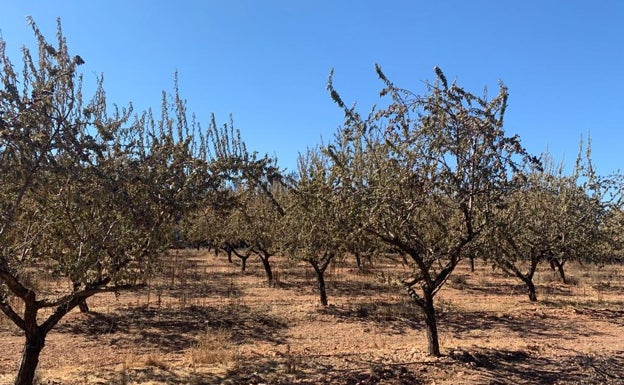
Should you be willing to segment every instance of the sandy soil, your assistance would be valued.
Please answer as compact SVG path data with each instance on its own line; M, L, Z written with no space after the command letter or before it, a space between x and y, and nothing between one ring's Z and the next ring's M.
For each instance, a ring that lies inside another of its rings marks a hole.
M273 261L279 285L268 287L260 264L250 259L247 273L242 274L224 258L203 252L177 252L161 277L144 290L116 295L103 295L89 299L92 314L70 313L48 337L37 374L41 384L469 384L624 384L624 266L569 266L572 284L562 285L545 266L537 275L539 303L530 303L520 282L478 264L473 274L462 264L437 297L442 358L427 357L423 317L400 289L384 283L382 277L402 270L401 264L379 263L360 273L350 260L328 271L329 308L319 307L312 270L278 258ZM0 319L0 384L10 384L18 368L24 337L5 319Z

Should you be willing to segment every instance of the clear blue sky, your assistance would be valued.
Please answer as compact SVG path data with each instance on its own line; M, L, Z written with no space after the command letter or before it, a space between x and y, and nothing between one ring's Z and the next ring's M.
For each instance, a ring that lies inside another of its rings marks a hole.
M179 70L181 92L202 123L214 112L218 122L227 122L231 112L236 127L240 129L249 148L278 155L281 165L293 169L297 153L330 137L342 121L342 113L332 102L325 88L330 69L335 68L335 84L346 102L356 102L365 111L375 102L380 85L372 66L378 62L394 83L420 93L425 80L434 78L433 67L440 66L447 76L477 94L487 85L493 95L500 79L510 88L510 103L506 119L506 132L520 135L527 149L537 154L548 148L556 158L574 162L580 136L591 132L595 164L603 175L624 166L624 0L429 1L266 0L188 1L145 0L71 1L40 0L36 1L3 1L0 17L0 30L17 64L20 45L34 46L34 38L24 16L32 15L43 32L53 40L56 16L61 18L71 51L82 56L87 64L82 67L87 81L95 81L96 74L104 73L109 100L122 104L131 101L139 108L159 107L161 89L171 90L174 71Z

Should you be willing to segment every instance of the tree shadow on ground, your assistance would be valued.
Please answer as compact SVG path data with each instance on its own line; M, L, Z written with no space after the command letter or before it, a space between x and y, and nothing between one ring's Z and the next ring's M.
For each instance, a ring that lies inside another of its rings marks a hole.
M348 275L340 274L326 274L325 279L326 288L329 301L337 297L348 297L354 299L377 297L381 295L390 295L402 292L397 287L381 282L376 282L374 277L358 279L352 279ZM299 271L292 273L282 273L285 277L276 282L275 286L284 290L288 290L301 295L318 295L318 284L313 270L306 267L307 273L303 273Z
M514 276L509 276L504 273L496 272L488 272L486 276L475 276L470 273L456 273L451 276L449 280L449 286L459 290L464 290L468 292L497 296L504 296L527 295L528 291L526 284ZM557 276L553 278L552 276L533 278L538 297L545 294L551 295L566 296L576 296L573 290L574 284L563 284Z
M102 374L111 384L122 383L150 383L180 385L185 384L204 385L233 384L267 385L288 384L317 385L321 384L344 385L370 385L382 383L388 385L417 385L425 383L424 379L403 365L384 365L372 363L364 369L339 369L330 364L324 364L306 357L295 357L284 354L270 359L263 357L249 357L243 362L239 362L224 374L218 374L205 373L200 369L191 373L185 373L174 370L151 367L118 371L110 370Z
M327 314L343 321L354 322L371 323L375 324L387 334L405 334L407 330L419 329L423 327L423 319L422 312L419 307L410 300L406 300L393 303L385 302L363 302L339 306L331 306L317 310L323 314Z
M624 290L624 286L622 285L615 284L608 281L604 281L606 282L601 282L590 285L596 290L603 293L616 294L620 293Z
M235 283L240 277L240 272L192 272L184 273L185 277L177 276L173 279L173 283L168 279L153 285L148 289L152 292L149 294L155 298L159 296L169 296L175 298L189 298L224 297L229 298L242 296L243 292L239 285ZM145 289L141 292L144 296L147 290Z
M371 385L375 384L400 385L417 385L422 384L424 380L411 371L405 365L385 365L370 362L365 369L339 369L331 364L323 363L303 356L293 357L286 355L273 360L238 367L230 371L224 376L215 379L211 382L200 382L201 384L212 385L227 383L238 384L293 384L316 385L320 384L345 385Z
M517 350L507 350L479 349L475 351L457 350L450 353L449 357L482 373L483 383L494 385L539 384L621 384L621 380L624 376L624 356L601 356L578 354L554 358L545 358L534 353Z
M370 385L375 384L400 385L432 383L441 376L451 379L461 372L469 372L475 383L496 385L539 384L592 384L611 385L620 384L624 374L624 352L617 352L613 356L591 355L575 353L564 356L548 358L531 351L491 349L476 349L470 350L456 349L447 356L431 362L411 362L390 364L374 361L367 362L359 361L360 365L356 368L342 369L315 356L292 355L287 352L279 353L272 357L257 356L241 358L235 365L224 373L216 374L201 368L187 370L165 367L150 367L103 371L98 374L108 381L101 384L135 383L166 384L176 385L187 384L202 385L233 384L274 385L280 384L333 385Z
M491 296L501 296L505 297L514 296L528 296L528 289L524 283L518 282L520 283L506 283L484 284L475 284L467 283L463 284L462 290L464 290L469 293L476 293ZM538 297L542 291L541 285L535 285Z
M537 338L550 338L574 340L581 336L590 337L601 333L596 330L588 329L574 320L562 320L555 314L551 314L545 309L529 309L509 314L505 314L482 311L467 311L457 310L438 305L437 312L439 326L443 330L460 336L469 332L474 336L478 334L479 329L486 336L492 328L523 336L531 335ZM415 304L407 299L399 302L362 302L349 305L335 306L319 309L320 313L330 315L343 321L352 322L372 323L376 325L387 334L403 334L410 330L425 328L422 310ZM624 318L624 311L610 310L595 311L587 309L589 315L596 318L616 323ZM561 334L560 330L567 330Z
M615 324L624 327L624 310L619 310L620 309L624 309L624 303L621 303L617 306L618 310L611 309L604 309L585 308L575 309L575 312L589 317L593 319L607 322ZM610 304L611 306L614 304Z
M335 296L345 296L357 298L358 297L369 297L378 296L382 294L395 294L399 292L396 286L378 282L374 282L373 277L370 281L360 281L344 279L338 280L332 280L327 283L328 290Z
M139 346L143 348L155 348L164 352L178 352L193 346L197 341L197 337L213 330L226 329L232 334L231 340L235 343L260 341L276 344L284 343L283 330L287 328L286 322L278 318L268 315L268 311L253 309L243 304L231 303L220 307L208 306L204 307L194 306L179 309L173 308L164 308L134 307L123 309L112 315L87 314L77 317L72 322L59 325L57 331L63 333L79 333L96 337L106 335L111 345L126 346Z
M593 336L601 332L586 328L574 320L562 320L555 315L537 309L521 311L511 314L497 314L481 311L450 311L440 315L439 320L440 327L459 336L470 331L474 337L480 329L486 336L489 330L496 329L523 336L532 336L536 338L550 338L575 340L580 336ZM560 333L564 329L567 333Z

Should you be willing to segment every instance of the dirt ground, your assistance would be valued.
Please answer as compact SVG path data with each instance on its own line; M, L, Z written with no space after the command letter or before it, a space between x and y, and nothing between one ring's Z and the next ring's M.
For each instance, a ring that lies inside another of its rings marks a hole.
M473 274L462 264L437 297L442 358L427 357L423 317L401 289L383 282L391 271L402 271L400 263L378 263L361 273L350 259L328 270L329 308L319 307L313 272L307 266L276 258L273 262L278 284L269 288L258 260L249 260L248 272L242 274L224 256L203 252L175 252L161 276L141 291L96 296L89 300L92 314L71 313L49 334L38 369L39 384L362 384L624 384L624 266L569 266L570 284L564 285L544 266L537 276L539 303L529 302L521 283L477 262L477 269ZM24 340L17 329L0 316L0 384L10 384L18 367Z

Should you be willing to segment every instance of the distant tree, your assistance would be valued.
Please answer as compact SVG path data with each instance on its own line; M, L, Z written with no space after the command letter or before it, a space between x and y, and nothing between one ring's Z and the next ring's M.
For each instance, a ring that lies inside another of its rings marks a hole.
M181 222L180 230L184 237L193 245L204 245L214 249L216 256L222 251L226 254L229 263L234 263L232 257L237 254L234 252L243 245L243 241L240 237L240 230L238 226L237 209L238 199L234 190L228 189L224 189L221 193L222 199L215 204L208 202L204 202L195 210L187 215ZM246 271L244 262L241 267L242 271Z
M338 192L341 187L340 181L329 168L329 159L315 148L299 157L297 178L291 186L288 204L283 221L284 232L281 241L284 249L291 258L308 263L314 270L318 285L320 302L322 306L328 306L327 293L325 279L325 272L333 260L345 252L345 208Z
M215 161L222 173L224 183L222 195L228 198L215 206L213 199L209 203L214 207L204 208L208 220L212 222L205 234L212 239L217 246L226 251L230 263L232 254L241 259L241 269L245 272L247 259L253 254L257 254L261 260L269 282L272 283L273 277L270 260L277 250L275 239L279 220L284 214L284 209L279 200L279 194L283 189L282 176L277 164L277 160L266 155L261 156L256 152L249 152L238 130L234 130L232 124L218 127L213 123L210 130ZM197 219L202 223L201 214Z
M236 207L232 215L235 223L236 235L246 247L244 254L238 256L248 257L252 254L257 255L261 260L269 284L273 284L273 273L269 259L279 251L280 224L285 211L281 198L285 191L281 173L277 165L277 160L266 155L261 158L256 152L250 153L245 148L236 155L229 158L231 180L237 187L238 198Z
M252 252L260 257L269 285L273 285L273 271L269 260L280 251L281 244L280 240L283 236L283 224L285 196L288 192L281 183L275 183L267 187L266 191L251 186L246 192L246 196L238 210L238 217L237 228L240 235L250 247Z
M597 261L601 256L600 244L603 238L601 227L605 213L601 184L594 174L589 154L583 159L581 150L572 173L566 175L563 164L556 166L551 156L547 154L542 156L543 167L530 169L528 173L518 175L516 188L508 193L503 204L498 206L493 216L497 225L493 229L495 234L488 238L491 243L491 251L487 254L497 266L510 275L515 276L525 283L530 301L537 301L537 296L533 278L539 264L544 261L549 262L553 270L557 270L563 282L567 283L564 267L567 261L572 260L583 262ZM522 272L522 266L526 266L526 271Z
M600 224L604 223L606 213L611 205L607 197L607 184L605 179L595 173L591 159L591 144L588 140L585 154L583 154L583 143L581 143L575 167L570 175L565 175L561 169L558 172L559 185L558 194L559 216L556 220L558 234L555 238L555 242L549 260L551 267L558 272L563 283L567 283L565 271L565 263L571 260L583 263L599 263L604 257L604 251L600 247L605 236Z
M352 255L355 259L358 270L363 271L365 268L365 261L369 264L373 263L373 256L383 250L383 247L378 243L376 239L371 237L369 233L360 228L352 228L353 231L349 233L345 239L345 248L348 253ZM354 222L346 222L350 224Z
M225 250L228 260L232 264L232 256L235 252L244 242L239 235L240 231L236 222L238 213L244 198L246 189L243 183L242 173L247 169L250 157L254 160L255 154L250 155L240 135L240 131L234 128L232 121L222 126L218 126L213 115L207 131L208 152L212 161L209 165L211 173L219 176L219 184L214 187L202 202L198 202L195 210L185 215L180 224L180 232L190 245L204 245L215 249L215 254Z
M425 314L429 355L440 355L434 298L464 256L471 255L475 244L488 227L491 210L504 195L517 162L527 155L516 137L506 137L503 128L503 117L507 104L507 89L502 84L496 98L478 97L455 84L449 84L441 71L436 67L437 81L427 85L428 94L421 96L394 86L377 65L377 73L385 86L380 95L391 97L384 108L372 111L365 119L353 108L346 106L333 86L331 75L328 88L334 101L344 110L346 121L325 151L332 157L334 170L344 184L341 198L356 208L366 207L365 214L356 216L357 224L387 246L408 257L414 270L402 281L409 295Z
M193 242L209 245L213 248L217 257L222 251L226 255L229 263L234 264L233 257L239 258L241 272L246 272L246 263L251 254L251 250L243 236L242 222L240 210L241 198L238 186L229 186L221 191L222 199L213 202L204 202L200 208L185 220L185 234L190 231Z
M5 42L0 39L0 173L2 180L0 184L0 311L24 332L25 340L24 352L15 385L31 385L47 335L67 313L95 294L116 291L140 285L156 265L157 259L172 243L175 225L182 213L192 209L217 182L207 168L207 156L203 142L194 131L196 124L187 122L185 107L177 92L171 98L164 96L161 117L157 120L148 112L131 121L132 108L109 111L100 78L93 99L83 104L82 79L76 68L85 61L69 53L59 20L55 47L48 43L35 24L30 20L38 45L37 58L27 48L23 49L24 70L18 75L5 52ZM36 285L43 275L55 277L61 286L53 288ZM20 314L11 297L21 302L24 311ZM64 281L66 285L64 294L58 295Z
M591 261L600 265L612 263L624 263L624 174L618 171L609 175L594 175L592 167L584 166L591 171L584 174L589 174L590 177L585 177L582 185L584 189L595 202L600 202L602 209L602 215L600 219L599 238L598 242L592 242L592 246L596 247L591 255ZM591 147L588 142L588 159Z
M610 206L606 211L605 216L601 224L601 231L603 236L600 248L603 258L597 263L601 264L612 263L624 264L624 211L621 206Z
M548 258L554 258L552 246L557 236L554 221L557 199L557 192L549 184L548 177L541 171L534 170L524 185L516 190L511 191L506 195L504 204L500 206L495 215L498 220L493 236L488 239L489 252L483 254L493 261L495 266L501 269L509 275L514 276L521 280L526 286L530 301L537 301L536 290L533 280L536 271L540 263ZM526 272L522 271L525 266Z

